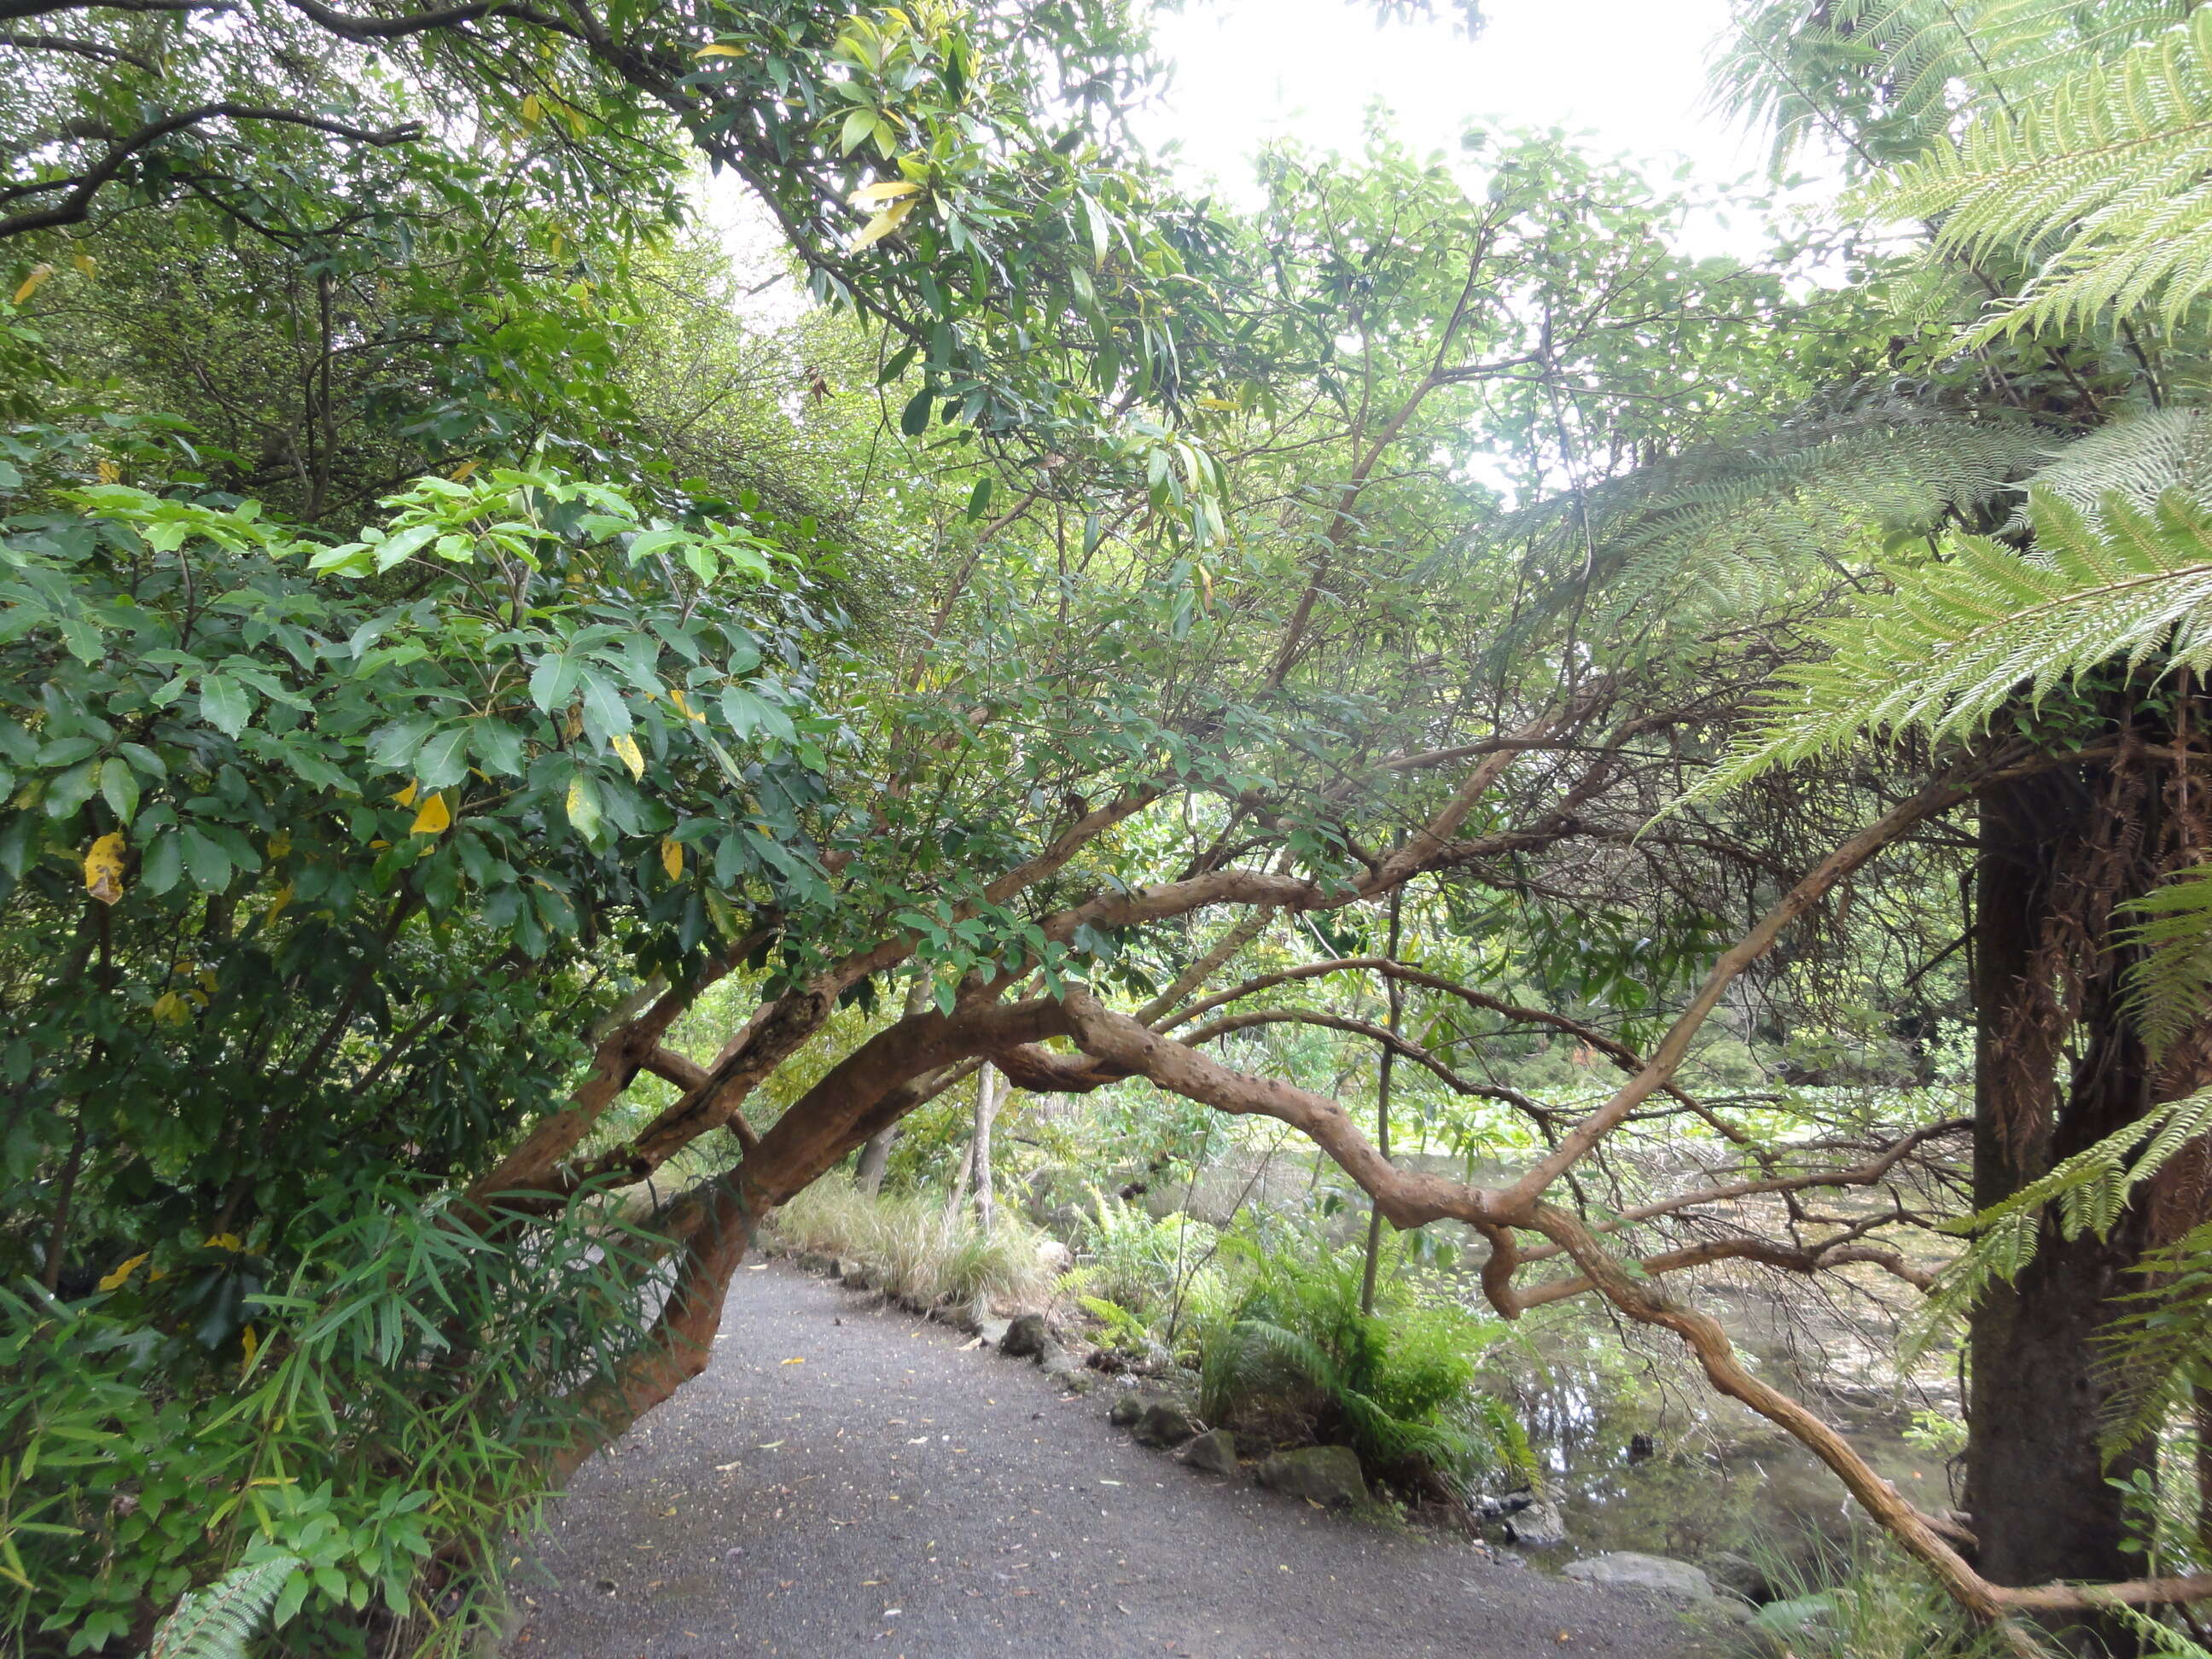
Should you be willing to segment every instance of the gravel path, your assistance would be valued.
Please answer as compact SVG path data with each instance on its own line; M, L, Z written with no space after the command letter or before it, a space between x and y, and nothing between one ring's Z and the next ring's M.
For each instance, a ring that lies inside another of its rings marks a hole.
M919 1659L1006 1653L1295 1659L1491 1659L1577 1652L1678 1659L1701 1651L1695 1626L1664 1604L1484 1562L1466 1547L1325 1513L1233 1479L1194 1474L1108 1425L1104 1395L1065 1399L1032 1364L1003 1359L947 1328L890 1310L779 1263L740 1272L710 1370L580 1473L517 1579L527 1617L507 1659L701 1659L726 1654Z

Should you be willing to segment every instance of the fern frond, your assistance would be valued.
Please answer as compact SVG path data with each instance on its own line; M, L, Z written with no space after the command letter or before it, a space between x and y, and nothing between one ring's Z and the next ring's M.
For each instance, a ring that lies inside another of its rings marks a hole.
M1709 799L1767 770L1834 752L1864 735L1919 732L1936 740L1977 730L2024 691L2032 707L2061 683L2110 661L2204 669L2212 664L2212 509L2175 489L2146 515L2114 494L2095 524L2060 496L2039 489L2030 499L2039 550L2027 555L1984 538L1956 538L1948 560L1891 568L1892 592L1861 605L1820 630L1832 650L1826 660L1790 671L1763 704L1761 724L1686 799Z
M2012 1281L2033 1258L2040 1240L2047 1214L2062 1238L2107 1234L2123 1212L2135 1188L2164 1167L2188 1142L2212 1128L2212 1089L2152 1107L2141 1119L2072 1156L2000 1203L1950 1225L1950 1231L1972 1234L1972 1244L1942 1272L1922 1305L1907 1322L1901 1345L1901 1363L1910 1366L1951 1322L1962 1315L1995 1284Z
M289 1575L302 1564L294 1556L279 1555L236 1567L212 1585L185 1597L155 1633L147 1659L243 1659L246 1644L257 1633Z
M2188 13L2188 0L2108 0L2086 6L2078 0L1840 0L1814 6L1801 0L1764 0L1741 14L1736 39L1716 70L1717 101L1735 113L1773 126L1777 168L1809 142L1823 138L1848 143L1861 163L1879 165L1918 154L1948 131L1961 105L1984 101L2001 108L2032 103L2055 84L2170 26Z
M2178 871L2168 884L2126 902L2122 909L2140 920L2127 926L2119 935L2121 942L2141 947L2143 953L2129 971L2128 1008L2154 1060L2162 1059L2172 1045L2200 1024L2212 993L2212 865Z
M2101 1437L2109 1456L2163 1429L2176 1413L2194 1404L2193 1391L2212 1382L2212 1225L2204 1225L2142 1260L2136 1267L2150 1285L2125 1297L2128 1306L2105 1330L2101 1370L2107 1396Z
M2106 61L2093 62L2032 100L1984 110L1956 138L1935 141L1921 156L1896 167L1867 198L1874 214L1936 221L1937 249L1973 261L1999 253L2024 260L2039 273L2022 295L1994 311L1961 342L1970 346L2028 328L2062 328L2142 309L2175 323L2212 284L2212 12L2203 11Z

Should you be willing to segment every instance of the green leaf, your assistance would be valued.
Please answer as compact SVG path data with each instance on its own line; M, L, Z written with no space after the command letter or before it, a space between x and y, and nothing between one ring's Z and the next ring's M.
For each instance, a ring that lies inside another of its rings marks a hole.
M436 730L424 741L414 761L415 776L422 791L434 792L459 782L467 775L466 753L471 731L471 723L459 723Z
M933 392L926 386L913 395L902 409L899 421L900 432L909 438L921 437L928 427L934 398Z
M229 858L217 843L196 828L187 825L180 830L184 863L195 884L206 893L216 893L228 887L232 875Z
M978 480L970 494L965 510L965 517L971 521L981 519L988 510L993 495L994 479L987 475Z
M180 836L175 832L164 832L151 842L146 849L142 863L139 884L149 892L157 896L167 893L176 884L182 872L182 843Z
M203 719L228 737L236 738L242 732L251 714L251 703L247 692L238 683L219 674L205 676L201 681L200 706Z

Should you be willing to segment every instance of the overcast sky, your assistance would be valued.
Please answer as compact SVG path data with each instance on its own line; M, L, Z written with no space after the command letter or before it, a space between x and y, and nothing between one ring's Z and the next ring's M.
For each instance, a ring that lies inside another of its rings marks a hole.
M1600 151L1650 160L1687 159L1705 182L1728 183L1757 168L1759 144L1702 106L1708 51L1728 22L1729 0L1484 0L1489 27L1471 42L1446 21L1378 24L1372 7L1351 0L1190 0L1187 11L1161 20L1160 46L1176 66L1176 86L1166 106L1144 112L1140 128L1154 144L1179 140L1188 165L1243 198L1250 173L1246 159L1266 137L1291 132L1320 146L1356 150L1366 106L1378 98L1393 110L1399 130L1423 149L1451 147L1469 117L1584 133Z

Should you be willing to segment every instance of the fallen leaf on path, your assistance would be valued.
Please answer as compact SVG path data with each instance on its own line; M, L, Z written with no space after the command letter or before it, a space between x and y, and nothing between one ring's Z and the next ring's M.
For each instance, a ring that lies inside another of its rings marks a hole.
M802 1364L807 1362L803 1357L795 1357L781 1360L780 1364L785 1365Z
M737 1469L741 1467L741 1460L720 1465L716 1467L716 1472L728 1472Z
M772 1443L760 1443L757 1447L760 1449L778 1449L787 1442L783 1438Z

